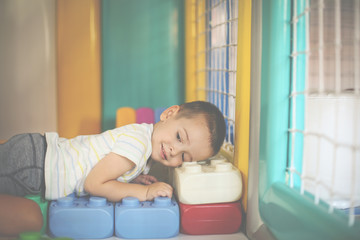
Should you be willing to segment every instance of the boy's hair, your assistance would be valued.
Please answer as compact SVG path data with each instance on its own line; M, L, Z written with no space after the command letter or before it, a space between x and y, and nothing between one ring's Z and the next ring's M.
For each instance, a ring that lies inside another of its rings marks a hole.
M207 123L208 128L210 133L210 143L213 150L213 155L215 155L220 149L223 143L225 138L226 130L225 120L220 110L213 104L209 102L201 101L195 101L186 103L180 105L180 109L177 118L182 118L180 117L188 118L192 118L201 115L203 115Z

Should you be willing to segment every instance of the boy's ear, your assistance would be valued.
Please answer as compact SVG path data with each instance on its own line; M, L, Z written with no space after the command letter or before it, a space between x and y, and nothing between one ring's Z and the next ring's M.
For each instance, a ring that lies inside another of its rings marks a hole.
M180 106L178 105L174 105L170 107L165 110L164 110L160 116L160 120L163 121L168 119L176 115L180 109Z

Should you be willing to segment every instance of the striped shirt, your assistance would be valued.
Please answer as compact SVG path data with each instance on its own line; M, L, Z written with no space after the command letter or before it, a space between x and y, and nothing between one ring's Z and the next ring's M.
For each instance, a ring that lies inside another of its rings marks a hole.
M131 124L122 127L107 131L97 135L78 136L71 139L60 138L57 133L46 133L47 149L45 159L45 182L46 186L45 197L50 200L66 196L74 192L78 195L82 196L87 194L84 189L84 183L87 176L96 163L109 153L113 152L127 158L135 164L134 168L118 178L117 180L123 182L129 182L144 171L148 159L151 155L152 150L151 143L151 137L153 129L153 124Z

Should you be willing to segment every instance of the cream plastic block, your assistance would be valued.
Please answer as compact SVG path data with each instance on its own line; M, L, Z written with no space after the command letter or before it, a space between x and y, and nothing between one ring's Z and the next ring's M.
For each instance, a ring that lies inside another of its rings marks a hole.
M233 202L240 199L242 192L242 180L240 171L224 158L217 159L210 159L210 164L200 164L196 162L184 162L181 167L175 169L174 174L174 184L175 192L180 202L184 204L199 204L218 203Z

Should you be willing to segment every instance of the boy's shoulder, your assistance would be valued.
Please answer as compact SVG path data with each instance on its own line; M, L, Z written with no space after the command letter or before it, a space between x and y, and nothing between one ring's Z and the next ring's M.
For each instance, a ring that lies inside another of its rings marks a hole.
M132 123L134 124L130 124L123 126L110 130L108 131L121 133L124 132L132 132L145 133L149 133L151 134L153 130L153 124L145 123Z

